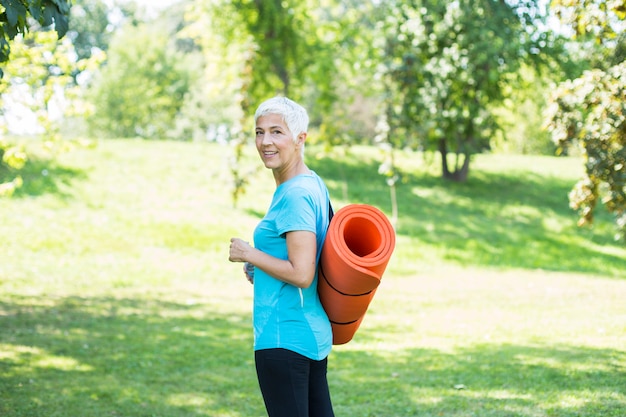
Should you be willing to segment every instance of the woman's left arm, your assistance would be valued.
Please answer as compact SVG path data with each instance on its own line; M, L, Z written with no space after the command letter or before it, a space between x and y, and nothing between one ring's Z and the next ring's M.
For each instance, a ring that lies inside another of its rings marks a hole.
M316 255L317 249L316 236L313 232L307 231L293 231L286 233L286 240L288 256L287 260L278 259L251 246L246 242L240 239L235 238L231 239L230 252L229 260L235 262L249 262L273 277L282 281L301 288L308 288L313 281L316 267Z

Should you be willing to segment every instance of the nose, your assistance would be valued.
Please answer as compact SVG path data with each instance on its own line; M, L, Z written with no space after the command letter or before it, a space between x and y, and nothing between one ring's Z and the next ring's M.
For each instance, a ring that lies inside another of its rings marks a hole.
M272 142L272 135L268 132L266 133L262 133L260 134L261 138L260 139L260 143L263 145L271 144Z

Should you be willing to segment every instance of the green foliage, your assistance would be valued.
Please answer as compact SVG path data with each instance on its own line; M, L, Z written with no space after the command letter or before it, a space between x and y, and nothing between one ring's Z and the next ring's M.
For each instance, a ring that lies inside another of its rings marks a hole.
M585 73L579 78L562 83L552 96L550 109L546 117L548 127L552 133L553 140L564 149L576 146L581 148L585 158L586 175L576 184L570 194L570 206L580 213L579 226L593 223L596 206L600 199L615 216L617 228L616 238L626 239L626 66L624 59L626 55L626 8L623 1L611 1L585 0L575 3L556 1L552 4L553 9L562 22L572 28L574 37L592 38L601 54L609 59L597 61L598 67Z
M23 185L23 179L17 172L23 168L28 160L28 156L22 147L11 144L0 137L0 197L9 197L13 195L17 189Z
M79 58L88 58L92 55L94 48L101 51L106 51L110 42L114 26L109 20L109 14L111 10L103 0L79 0L74 2L71 10L70 19L70 27L67 35L71 39L77 54Z
M58 40L68 32L68 18L70 13L71 1L67 0L14 1L2 0L0 4L0 63L4 65L0 70L0 105L3 115L5 111L6 96L10 95L12 100L21 99L31 103L26 107L37 112L39 122L45 128L55 128L54 123L50 123L48 105L57 87L63 88L67 83L65 76L70 64L67 56L62 56L67 50L67 45L56 48L55 43L46 32L39 32L29 35L30 30L53 25ZM0 138L0 196L12 195L23 183L23 178L18 174L29 157L20 147ZM33 44L32 49L25 44L24 37ZM13 52L10 44L19 36L17 45L13 45ZM27 90L12 91L19 88L18 85L25 86ZM9 81L5 77L5 71L10 75ZM7 127L2 123L2 133ZM14 61L8 60L12 54Z
M626 238L626 77L626 62L611 68L606 72L598 70L586 72L581 78L561 84L552 97L552 105L547 116L548 126L556 143L563 148L580 146L585 157L585 176L575 186L570 195L570 204L572 208L578 210L580 215L579 225L589 224L593 222L595 208L599 200L605 204L609 212L615 214L619 237Z
M292 79L297 79L301 76L310 58L307 54L306 45L303 35L303 26L306 27L305 14L306 2L275 0L262 0L258 1L242 0L233 0L228 3L233 11L240 14L246 31L252 38L254 49L252 60L255 68L251 78L252 82L249 86L251 97L262 97L270 93L280 93L287 96L293 96L291 88Z
M495 105L504 98L504 86L519 70L522 62L531 62L536 59L547 39L547 34L540 31L532 24L541 17L533 1L513 4L505 2L481 1L438 2L427 1L392 3L379 26L384 36L379 47L382 52L383 72L386 90L386 113L389 141L396 149L408 146L414 149L438 149L442 154L442 169L444 178L464 181L467 177L471 155L487 148L497 126L492 112ZM448 152L457 155L456 165L450 169L448 163Z
M574 2L566 0L552 0L550 6L561 23L571 28L574 32L574 36L585 36L590 35L600 44L606 45L620 37L623 29L623 22L626 18L626 6L624 0L581 0Z
M12 200L0 200L0 253L6 255L0 265L0 413L3 417L84 416L250 417L263 415L264 409L254 371L251 320L252 288L242 276L241 265L227 262L228 239L232 236L250 236L268 204L275 185L269 171L251 178L251 192L236 211L230 206L225 157L228 147L214 143L122 140L101 142L95 150L84 149L62 155L52 164L29 160L24 176L49 169L44 181L23 186ZM577 230L572 214L564 204L569 184L581 171L579 158L477 155L471 182L448 184L413 152L397 151L396 162L410 181L398 184L399 199L409 203L401 208L396 250L358 334L349 345L336 347L329 359L329 379L337 416L622 417L626 412L623 371L626 366L622 322L626 292L626 249L607 238L604 229L611 220L601 212L593 230ZM338 208L350 202L374 203L386 211L385 184L375 170L382 160L376 148L356 146L349 155L311 160L313 166L327 181ZM260 163L249 146L244 155L252 165ZM319 148L307 148L312 157Z
M527 65L522 65L518 73L510 77L510 82L505 83L504 92L505 98L499 106L495 107L492 111L500 128L489 141L489 147L493 152L502 153L548 155L554 155L556 146L552 141L550 135L543 126L544 115L547 102L547 96L536 92L549 91L556 81L561 81L560 72L543 74Z
M66 40L59 42L55 34L49 31L40 31L29 33L14 40L11 59L5 66L5 75L0 81L0 112L4 116L0 122L0 127L4 133L8 128L7 115L17 108L30 112L35 116L40 138L46 151L52 155L63 151L72 146L69 139L60 137L60 127L66 117L81 117L90 111L90 106L84 101L83 91L77 84L74 76L83 71L92 71L100 64L101 56L95 55L88 59L76 60L72 44ZM1 162L0 168L4 165L5 174L12 174L0 176L0 195L11 195L23 182L20 171L29 157L21 145L3 139L0 143Z
M175 48L172 41L172 35L157 25L140 24L136 26L128 25L118 32L112 41L108 53L108 60L101 73L94 83L92 94L95 109L94 116L88 120L92 131L111 137L120 137L165 138L173 136L176 118L182 108L185 96L189 90L195 68L190 68L190 60Z
M605 70L626 60L626 3L622 0L583 0L575 2L555 0L550 3L551 9L562 25L569 29L571 36L575 43L574 47L578 46L578 54L588 61L590 67Z
M322 124L332 116L330 109L341 109L342 105L349 105L354 93L348 87L362 86L364 78L356 76L363 72L365 68L374 66L371 53L371 22L365 18L372 9L371 2L323 1L300 1L196 0L188 16L189 27L184 28L184 36L190 36L201 45L208 63L212 61L216 55L225 59L221 64L221 72L229 75L229 81L241 89L233 100L244 106L242 110L246 115L265 99L276 94L288 95L307 106L316 124Z
M193 2L176 34L176 39L194 45L199 51L195 57L199 71L187 94L176 125L180 135L198 140L216 140L222 142L230 140L243 130L241 123L249 114L242 115L242 106L248 99L246 84L243 80L242 73L250 71L249 62L249 49L246 36L230 37L225 21L227 13L212 15L209 2ZM232 26L243 25L236 13L229 17Z
M382 106L383 87L376 74L379 63L377 51L373 46L379 33L375 30L380 13L378 1L344 0L342 1L328 1L312 15L315 20L314 29L306 31L308 42L316 46L309 54L313 61L307 66L312 70L306 79L305 92L306 102L312 117L312 123L319 128L319 141L330 147L347 146L358 143L373 144L375 137L375 128Z
M54 24L54 29L60 39L68 32L68 17L70 12L71 0L39 0L35 1L17 0L1 0L0 5L0 63L6 62L9 58L11 51L11 47L10 42L19 34L25 34L30 29L31 23L29 20L29 16L33 18L35 22L44 27ZM3 74L3 70L0 68L0 78Z
M240 159L240 148L250 139L252 113L260 102L276 94L288 95L306 106L312 117L312 125L322 125L321 131L328 135L327 141L340 142L342 138L335 133L342 128L333 126L340 118L332 115L341 114L345 117L348 100L339 101L340 92L346 92L350 61L340 64L348 51L360 50L346 47L347 42L358 29L346 23L357 18L348 6L340 2L331 1L320 4L314 2L265 0L261 1L225 0L197 0L188 16L189 25L180 34L195 40L202 47L205 63L205 72L198 82L192 97L199 106L212 120L205 116L201 126L209 128L224 123L230 127L225 139L232 142L235 150L230 169L233 176L233 201L235 205L248 182L249 173L241 169L244 165ZM197 96L209 99L196 100Z

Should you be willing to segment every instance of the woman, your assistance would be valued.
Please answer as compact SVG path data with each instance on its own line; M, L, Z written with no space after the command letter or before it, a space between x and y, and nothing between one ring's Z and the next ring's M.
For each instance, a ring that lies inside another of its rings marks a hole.
M329 320L320 302L317 291L317 265L329 220L329 197L327 189L321 178L307 167L303 158L309 120L306 109L285 97L275 97L262 103L255 112L256 136L256 147L265 167L271 169L276 183L276 188L268 211L254 231L254 248L240 238L231 238L229 261L243 262L247 277L254 285L253 315L255 362L259 384L269 417L334 417L326 376L328 356L332 346L332 332Z

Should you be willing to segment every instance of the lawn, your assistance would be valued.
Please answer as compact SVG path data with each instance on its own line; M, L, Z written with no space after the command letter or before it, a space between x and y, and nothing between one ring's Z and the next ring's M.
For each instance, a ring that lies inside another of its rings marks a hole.
M250 309L252 289L241 274L241 265L227 262L229 237L249 238L269 202L274 185L270 173L261 169L251 149L244 164L253 174L244 197L233 208L228 163L233 149L215 144L114 140L62 154L54 162L33 160L27 167L24 187L13 198L0 201L0 417L180 417L184 416L243 417L265 415L254 374ZM626 406L626 246L614 241L611 218L601 207L593 229L577 229L575 213L568 208L567 193L582 171L582 162L574 158L481 155L474 159L468 183L456 184L440 180L435 157L408 152L397 155L404 179L398 186L397 247L374 300L354 341L334 348L329 364L329 378L337 416L354 417L544 417L624 417ZM390 191L377 172L380 157L376 149L361 146L328 155L313 147L307 149L309 165L327 180L336 210L347 203L371 203L390 215Z

